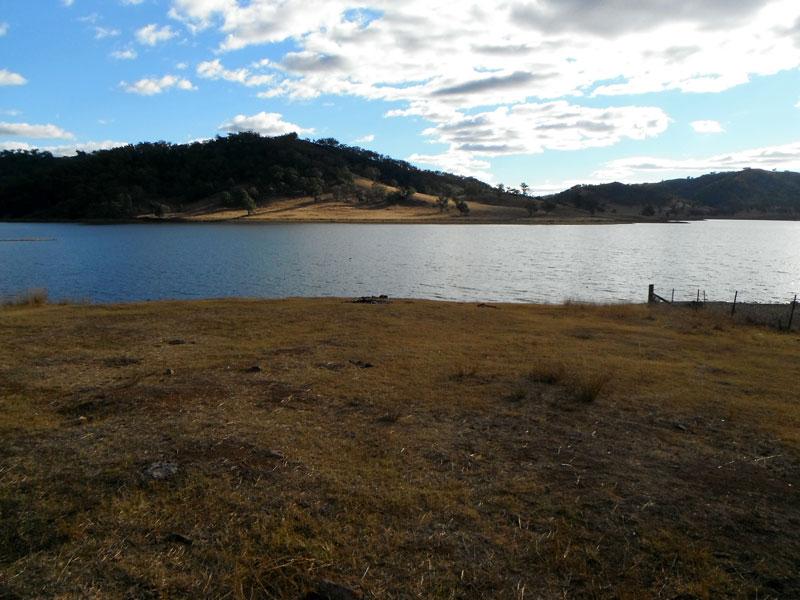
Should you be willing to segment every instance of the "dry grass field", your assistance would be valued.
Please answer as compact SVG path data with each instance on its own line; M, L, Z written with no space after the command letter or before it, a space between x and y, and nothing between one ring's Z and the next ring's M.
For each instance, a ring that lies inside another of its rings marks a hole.
M536 224L634 222L643 219L637 212L626 212L622 206L617 213L607 213L591 216L588 212L561 205L551 213L538 212L531 218L525 209L511 206L492 205L468 200L470 211L468 216L461 215L451 203L447 212L441 212L436 204L436 197L416 192L413 204L358 204L351 201L336 201L326 194L317 202L311 197L279 198L261 204L251 215L244 209L225 208L210 200L185 207L185 211L166 214L165 219L199 222L230 221L245 222L338 222L371 223L530 223ZM369 189L375 182L357 177L354 183L362 189ZM397 188L380 184L386 193L397 192ZM153 219L154 215L142 215L148 219Z
M800 591L800 337L670 307L484 305L395 300L388 304L357 304L341 299L239 300L92 306L36 304L0 308L0 598L710 598L797 598Z

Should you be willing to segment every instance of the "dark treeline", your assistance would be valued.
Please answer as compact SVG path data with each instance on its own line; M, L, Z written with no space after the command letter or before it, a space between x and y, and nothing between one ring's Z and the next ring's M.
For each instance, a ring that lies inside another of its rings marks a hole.
M363 177L407 190L397 195L399 200L410 196L408 190L453 197L466 196L475 200L496 201L497 193L492 187L473 178L417 169L409 164L366 150L341 144L334 139L304 140L293 134L271 138L252 133L241 133L181 146L164 142L144 143L69 157L55 157L44 151L5 151L0 154L0 218L121 219L149 213L162 214L201 200L248 205L251 201L266 202L272 197L329 195L364 200L364 192L353 185L354 177Z
M466 200L525 208L530 216L549 214L559 206L591 213L635 212L649 219L739 215L797 218L800 214L800 173L750 169L644 184L579 185L549 197L532 197L525 182L518 189L500 185L494 187L473 178L415 168L411 164L356 147L344 145L333 139L304 140L293 134L269 138L253 133L240 133L182 146L165 142L144 143L63 158L39 151L5 151L0 154L0 219L126 219L140 215L179 212L196 203L252 209L274 198L307 196L379 205L395 202L413 202L414 191L436 196L442 212L452 202L462 215L470 213ZM382 186L354 186L356 176L398 188L388 195Z
M663 181L659 183L633 184L614 183L576 186L550 197L552 201L567 204L592 212L601 212L610 205L624 206L641 208L641 214L648 217L661 216L668 218L686 217L721 216L749 213L795 218L800 215L800 173L784 171L776 172L757 169L745 169L737 172L712 173L698 177Z

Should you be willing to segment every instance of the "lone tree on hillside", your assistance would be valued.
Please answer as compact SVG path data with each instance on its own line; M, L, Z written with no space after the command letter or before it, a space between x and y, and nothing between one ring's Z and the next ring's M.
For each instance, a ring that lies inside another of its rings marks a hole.
M445 191L439 193L437 199L436 204L440 211L440 213L444 213L448 210L450 201L449 197Z
M404 187L388 195L387 199L390 203L395 204L401 204L408 203L412 201L413 197L416 193L416 189L412 187Z
M238 189L236 195L237 193L237 202L238 206L247 210L248 215L252 215L256 209L256 205L255 201L252 197L247 191L243 189Z
M460 198L455 201L456 208L458 209L462 216L468 216L470 213L470 209L467 203L464 199Z
M527 196L528 194L529 186L524 182L522 182L520 186L522 193L523 196Z
M369 203L378 204L386 201L387 194L384 186L377 182L374 182L370 188L365 194L366 200Z

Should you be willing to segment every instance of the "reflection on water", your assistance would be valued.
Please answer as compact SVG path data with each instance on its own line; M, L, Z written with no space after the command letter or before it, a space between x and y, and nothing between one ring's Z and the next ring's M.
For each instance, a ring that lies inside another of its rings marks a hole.
M597 301L645 301L648 282L666 295L676 288L676 298L692 299L699 287L712 299L729 300L738 289L741 301L788 301L800 288L800 222L708 221L685 224L590 225L572 226L458 225L266 224L178 224L104 225L0 223L0 240L30 240L0 242L0 297L32 288L47 288L52 298L88 299L103 302L170 298L326 296L353 296L385 293L391 296L479 301L560 302L566 299Z

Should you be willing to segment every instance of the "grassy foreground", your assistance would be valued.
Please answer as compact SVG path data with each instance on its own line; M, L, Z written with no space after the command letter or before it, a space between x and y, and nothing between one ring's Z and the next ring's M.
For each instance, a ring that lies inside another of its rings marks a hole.
M319 300L174 302L118 306L0 307L0 598L52 597L403 598L634 598L799 597L800 589L800 338L671 307L622 307L486 305L402 301L377 306L324 298Z

